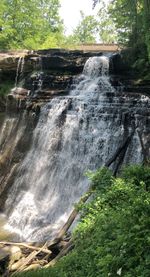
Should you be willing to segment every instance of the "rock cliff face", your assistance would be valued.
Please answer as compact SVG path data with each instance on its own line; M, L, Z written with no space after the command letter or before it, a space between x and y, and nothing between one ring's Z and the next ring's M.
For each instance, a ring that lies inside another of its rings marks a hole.
M29 148L33 131L37 123L41 107L51 99L57 95L67 95L75 77L82 72L85 63L88 58L95 55L94 53L79 51L72 51L52 49L50 50L40 51L34 52L24 51L0 53L0 89L2 89L3 83L9 82L14 83L14 86L7 96L0 97L0 126L1 130L0 141L0 149L1 153L0 158L0 192L1 196L0 201L0 207L2 207L5 201L6 192L12 183L17 173L17 169L25 154ZM102 53L97 52L96 55L101 56ZM6 109L6 115L3 114Z
M9 98L10 102L14 98L20 101L20 106L17 104L18 107L24 109L26 105L24 100L28 100L27 106L29 105L31 109L31 104L47 102L52 96L60 94L66 94L70 88L71 83L72 84L74 76L82 72L85 62L90 56L94 56L95 53L79 51L72 51L53 49L49 50L33 52L20 52L0 53L0 75L1 83L9 79L14 81L14 87L13 92ZM96 55L101 55L103 54L97 51Z
M10 81L14 83L13 93L8 97L10 103L12 99L13 104L9 105L11 110L13 105L16 109L26 109L24 108L30 109L36 104L42 105L54 96L67 94L76 75L80 74L82 71L85 63L88 58L94 56L101 56L102 52L86 52L77 50L75 51L70 51L61 49L52 49L48 50L34 51L12 52L0 53L0 83L1 81L0 90L3 83ZM142 93L149 95L150 93L150 81L137 82L135 73L130 70L121 57L122 56L118 53L111 55L110 62L110 66L111 82L113 86L117 88L124 87L124 91ZM4 111L6 103L5 98L1 96L0 101L0 111ZM15 105L13 99L17 99L16 104ZM106 54L110 56L110 52Z
M1 114L0 125L1 126L3 117L2 113L6 108L6 101L7 103L7 113L11 114L19 120L22 118L22 113L25 109L31 123L32 127L36 125L36 121L40 112L41 107L47 102L48 102L57 95L67 95L73 86L75 78L80 74L81 74L85 63L89 57L96 56L102 56L101 52L70 51L63 49L49 49L51 50L31 51L21 51L0 53L0 90L1 90L3 83L10 81L15 84L6 99L6 96L0 96L0 110ZM134 102L136 103L141 96L141 95L150 97L150 81L142 83L137 83L136 77L127 66L119 53L112 54L108 53L107 54L110 58L110 81L114 88L122 93L120 97L129 99L129 101L135 98Z
M40 222L35 210L39 202L46 206L41 214L41 218L43 229L42 234L38 231L44 239L49 233L48 222L54 219L45 214L45 211L51 209L49 197L45 200L47 195L51 195L58 212L56 217L56 210L51 212L55 219L62 216L62 210L70 212L72 205L81 195L85 191L84 184L83 172L89 168L93 170L102 165L110 166L116 174L122 164L141 162L149 162L150 152L149 146L150 136L150 113L149 86L145 84L136 84L134 74L129 74L128 70L118 54L114 54L109 58L103 57L102 53L60 50L53 49L44 51L0 54L1 82L5 82L9 79L14 81L14 87L7 97L7 112L1 128L0 139L0 208L7 206L7 214L10 218L10 225L16 224L14 214L11 218L12 206L15 214L14 202L18 210L22 210L29 197L33 205L30 207L35 217L29 224L35 223L34 229L39 228ZM29 233L27 238L37 239L38 235L30 233L33 226L27 226ZM25 219L19 218L23 231L29 216L27 214ZM8 191L13 193L5 205ZM66 191L67 201L66 203L62 187ZM59 204L64 197L63 207ZM23 195L21 199L20 192L21 187ZM12 185L13 191L9 191ZM72 194L72 203L70 199ZM108 78L108 70L110 74ZM36 203L32 200L36 199Z

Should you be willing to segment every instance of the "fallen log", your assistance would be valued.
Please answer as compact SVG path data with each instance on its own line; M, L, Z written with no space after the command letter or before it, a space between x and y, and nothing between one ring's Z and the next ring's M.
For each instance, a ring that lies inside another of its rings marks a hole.
M19 272L23 271L27 266L29 266L31 261L41 252L42 252L42 251L44 248L46 244L47 243L45 243L42 248L37 251L33 250L35 251L32 252L24 259L22 264L20 265L19 266L17 270L10 276L12 276Z
M49 250L50 248L50 247L57 244L61 241L68 230L74 221L77 216L79 211L78 212L77 208L74 208L74 209L70 215L67 221L63 227L58 234L58 235L54 240L50 241L47 242L47 246ZM83 204L81 203L85 203L89 197L90 197L93 191L90 187L86 194L82 197L81 198L79 202L78 201L77 206Z
M0 241L0 245L8 245L19 246L20 248L24 247L22 248L27 248L27 249L39 251L47 254L51 254L52 252L52 251L46 248L41 247L40 249L40 247L36 247L29 244L23 243L8 242L6 241ZM46 243L44 246L46 247Z
M18 268L22 265L25 260L25 257L22 258L16 262L11 265L9 265L9 270L10 272L14 272L14 271L18 270Z
M108 167L114 162L121 153L123 150L123 149L127 148L133 136L134 132L134 129L130 135L128 135L128 136L123 142L117 149L113 156L105 163L105 166Z
M34 251L30 253L29 256L24 259L20 265L18 262L18 268L16 268L15 272L12 274L10 275L13 276L17 273L23 271L26 266L30 264L29 263L33 260L34 257L35 259L35 255L36 257L38 252L36 251Z
M36 270L41 268L41 265L37 263L36 264L32 264L25 268L23 271L27 271Z
M142 139L142 134L137 130L138 135L140 142L142 150L143 158L143 163L146 163L147 161L147 150Z

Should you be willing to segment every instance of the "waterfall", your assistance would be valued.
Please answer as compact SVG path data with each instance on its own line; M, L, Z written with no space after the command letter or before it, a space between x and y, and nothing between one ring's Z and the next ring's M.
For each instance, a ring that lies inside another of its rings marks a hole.
M19 80L23 77L24 65L25 61L23 56L21 57L19 57L17 67L15 81L15 89L18 85Z
M88 179L83 175L88 169L94 170L105 164L108 158L112 156L121 142L124 134L132 132L132 123L126 112L128 109L128 103L120 104L117 93L111 85L109 79L109 61L107 57L101 57L92 57L86 63L82 74L77 78L69 95L56 97L43 107L38 123L34 131L31 147L19 168L18 173L10 191L5 206L5 213L8 217L6 228L18 234L20 240L31 241L42 241L55 237L66 221L70 214L74 205L87 190L89 186ZM137 162L142 160L141 148L139 139L136 132L133 138L136 142L136 145L132 145L133 156L127 153L126 159L131 162L135 160ZM138 104L134 107L139 109L139 102ZM121 107L122 111L117 109Z
M44 74L42 66L42 59L39 55L36 65L35 69L36 71L36 72L35 76L32 82L32 88L31 93L33 97L39 96L38 95L42 90L43 84L43 80Z

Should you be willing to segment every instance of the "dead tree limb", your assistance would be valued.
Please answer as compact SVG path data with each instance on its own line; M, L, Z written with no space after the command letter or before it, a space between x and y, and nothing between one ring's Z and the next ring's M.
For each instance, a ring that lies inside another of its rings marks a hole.
M26 248L34 251L34 250L42 252L47 254L51 254L52 253L51 250L50 250L46 248L46 244L45 243L44 247L37 247L24 243L6 242L8 241L0 241L0 245L8 245L17 246L21 248Z
M129 135L128 136L123 142L117 149L113 156L105 163L105 166L108 167L113 163L125 148L127 149L128 146L133 136L134 132L134 131Z
M67 221L63 227L60 231L58 235L54 240L47 242L47 247L49 248L54 245L59 243L62 239L74 221L76 217L77 216L79 211L78 212L77 208L74 208L74 209L70 215ZM82 205L80 204L85 203L92 193L93 192L91 188L89 188L89 189L85 195L81 198L77 205Z
M142 150L143 158L143 162L146 162L147 160L147 152L142 139L142 136L138 130L137 131L139 138Z
M17 273L22 271L27 267L25 266L29 265L32 260L41 252L43 252L44 249L46 245L46 243L45 243L42 248L37 251L35 250L28 255L23 261L22 265L20 265L18 269L10 276L12 276Z
M12 276L19 272L23 271L26 266L34 259L32 258L36 258L34 257L39 253L36 251L32 251L34 252L31 252L23 261L21 265L20 263L17 269L11 276Z

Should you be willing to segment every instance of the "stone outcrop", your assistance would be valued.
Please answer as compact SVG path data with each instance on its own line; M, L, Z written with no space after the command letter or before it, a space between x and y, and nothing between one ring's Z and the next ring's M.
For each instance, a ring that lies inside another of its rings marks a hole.
M12 52L0 53L0 63L1 75L5 75L5 73L12 72L16 73L17 66L19 61L20 57L24 58L25 61L24 66L24 72L30 72L36 68L37 70L42 64L42 69L45 70L55 70L58 72L64 70L74 73L80 73L82 70L85 62L88 57L96 55L102 55L102 53L100 52L87 52L75 50L73 51L57 49L51 49L49 50L34 51Z
M40 103L40 105L47 101L52 97L56 95L69 93L70 86L75 75L81 73L86 60L91 56L98 55L102 55L101 52L94 53L81 51L76 50L72 51L62 49L49 49L51 50L31 51L9 52L4 53L0 53L0 78L1 82L8 80L14 81L14 87L9 98L9 102L13 102L12 95L16 100L16 107L25 108L24 100L27 100L27 105L28 107L30 102L33 102L33 107L35 103ZM14 105L11 104L11 110Z
M75 76L81 73L84 65L87 59L92 56L99 56L103 54L101 52L93 51L66 50L64 49L48 49L50 50L28 51L21 51L0 53L0 78L1 82L5 81L9 79L14 82L14 87L9 98L10 110L14 106L16 110L21 109L21 110L32 105L34 108L35 105L42 105L56 95L63 95L69 92ZM112 54L110 61L110 66L111 82L113 86L120 90L123 86L123 91L134 93L143 93L146 95L150 93L150 81L137 82L136 77L133 71L118 52ZM0 111L5 110L5 99L0 99ZM10 102L14 103L13 98L17 101L15 105Z

